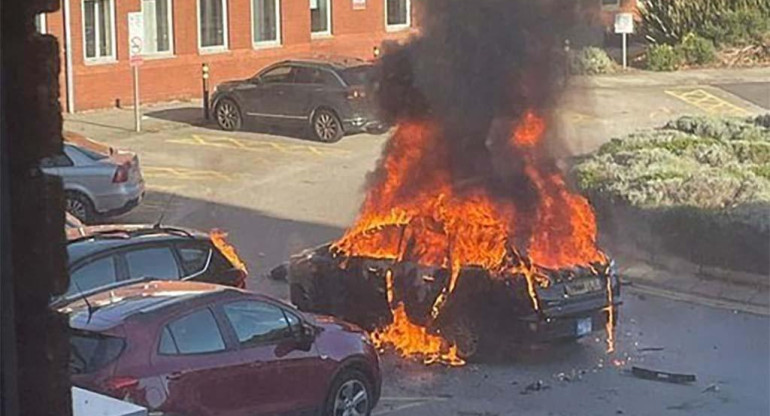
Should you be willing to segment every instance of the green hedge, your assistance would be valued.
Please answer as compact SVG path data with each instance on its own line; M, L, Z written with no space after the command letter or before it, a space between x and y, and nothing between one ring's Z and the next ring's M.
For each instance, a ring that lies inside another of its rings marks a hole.
M641 245L649 249L664 247L689 259L704 264L767 273L770 266L770 114L748 120L701 117L682 117L657 130L634 133L622 139L614 139L574 166L573 171L577 185L598 205L600 219L615 219L609 229L618 229L616 218L623 217L619 224L640 224L645 233L654 230L654 237L636 237ZM618 231L618 237L629 236L629 230Z

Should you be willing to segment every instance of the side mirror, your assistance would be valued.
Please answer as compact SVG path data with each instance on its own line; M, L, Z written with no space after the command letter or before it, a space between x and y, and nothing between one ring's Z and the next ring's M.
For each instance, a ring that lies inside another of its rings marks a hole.
M310 349L315 339L316 335L316 329L312 326L304 322L299 325L299 331L294 334L296 344L297 348L306 351Z

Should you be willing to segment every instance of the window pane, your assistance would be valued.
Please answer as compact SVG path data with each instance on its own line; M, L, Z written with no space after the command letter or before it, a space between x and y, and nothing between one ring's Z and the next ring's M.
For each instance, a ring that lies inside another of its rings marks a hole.
M180 354L189 354L221 351L225 349L224 341L215 320L213 315L209 309L203 309L179 319L169 324L168 327L171 336Z
M97 4L98 8L97 16L98 14L99 36L98 42L99 48L99 56L102 57L112 56L112 41L111 34L112 28L110 0L99 0Z
M116 275L113 258L114 257L110 256L92 262L74 271L71 275L71 280L70 287L67 294L78 293L78 291L85 291L116 282Z
M387 25L404 25L408 23L407 17L408 9L408 0L387 0Z
M119 357L125 346L125 341L120 338L82 331L72 332L69 337L70 345L70 372L74 374L89 373L101 369Z
M301 84L309 84L314 83L319 76L318 70L304 67L294 67L294 73L293 82Z
M223 308L228 319L232 325L241 344L256 344L281 340L292 335L283 313L279 308L266 303L254 301L243 301L227 304Z
M282 66L273 69L264 74L260 77L261 81L265 83L281 83L290 81L291 67L289 66Z
M157 52L169 52L171 49L171 29L170 25L171 19L171 0L156 0L155 17L156 15L156 48Z
M179 353L171 335L169 331L168 327L164 327L161 336L158 352L162 354L177 354Z
M144 20L144 48L143 52L147 54L170 51L171 35L170 19L171 7L171 0L143 0L142 9Z
M177 248L182 262L182 266L186 276L200 272L205 267L210 253L210 249L203 246L192 244L180 244Z
M201 47L224 46L224 9L223 0L199 0L200 8L200 29Z
M96 43L95 38L96 34L95 29L95 1L85 1L83 5L84 9L84 23L86 58L96 58Z
M329 30L328 24L329 12L329 0L310 0L311 10L311 32L328 32Z
M171 251L168 247L154 247L132 251L125 254L125 258L127 263L130 278L151 277L165 279L175 279L179 278L179 271L175 260Z
M278 40L278 9L278 0L253 0L253 10L254 42L274 42Z

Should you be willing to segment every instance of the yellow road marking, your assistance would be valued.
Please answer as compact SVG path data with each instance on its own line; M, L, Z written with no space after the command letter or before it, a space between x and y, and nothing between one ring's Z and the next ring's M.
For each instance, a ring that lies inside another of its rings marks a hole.
M144 178L156 179L175 179L193 181L220 180L225 181L230 181L234 180L233 176L212 170L199 170L186 168L172 167L148 167L146 166L142 168Z
M664 90L665 93L700 109L710 114L733 116L747 116L752 114L749 110L725 100L701 88L696 89L680 90Z
M188 138L168 139L168 143L182 144L200 146L239 150L261 153L267 153L273 151L281 153L296 155L331 156L339 157L351 154L351 151L340 149L325 148L309 145L288 144L266 141L251 141L239 140L231 137L219 136L207 136L193 135Z

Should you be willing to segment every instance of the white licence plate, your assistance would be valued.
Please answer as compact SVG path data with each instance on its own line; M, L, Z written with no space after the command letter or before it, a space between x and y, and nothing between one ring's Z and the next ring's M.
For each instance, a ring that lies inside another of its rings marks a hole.
M584 318L577 320L577 336L583 336L592 333L592 320L589 316L589 318Z

